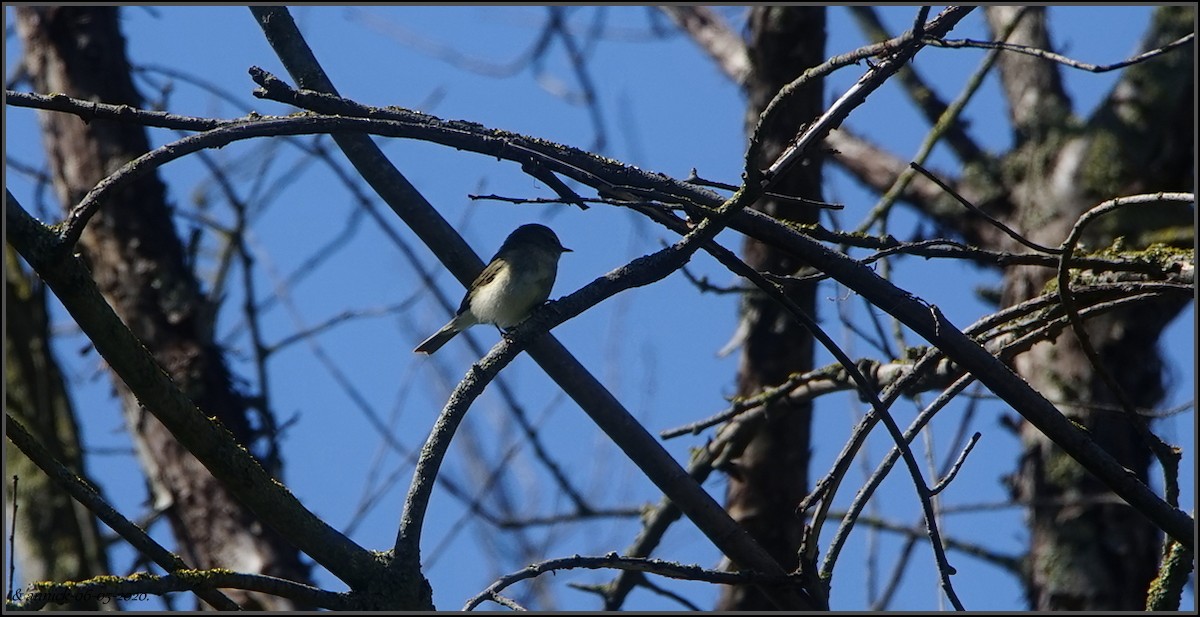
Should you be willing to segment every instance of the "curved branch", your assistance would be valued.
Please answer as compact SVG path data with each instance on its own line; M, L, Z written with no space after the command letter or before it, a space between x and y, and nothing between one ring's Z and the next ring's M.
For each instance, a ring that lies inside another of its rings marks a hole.
M575 556L548 560L531 565L520 571L501 577L486 589L468 600L461 610L469 612L485 600L492 599L504 589L516 583L549 572L581 568L588 569L611 569L654 574L676 579L731 585L748 584L780 584L783 580L750 572L733 572L712 570L660 560L619 556L615 552L601 557Z
M1014 52L1047 60L1072 68L1094 73L1102 73L1120 69L1144 62L1194 41L1196 33L1190 33L1167 44L1114 63L1099 65L1076 60L1045 49L999 41L992 41L932 39L927 42L930 46L954 49L961 48L976 48Z
M1169 446L1150 430L1146 420L1137 414L1128 396L1111 373L1106 368L1084 327L1082 319L1078 313L1070 285L1070 273L1068 264L1086 225L1095 218L1124 206L1170 202L1195 204L1195 195L1183 193L1160 193L1156 194L1131 196L1109 200L1089 210L1081 215L1060 247L1061 261L1058 268L1057 279L1059 296L1080 347L1101 379L1125 413L1145 444L1155 455L1164 469L1164 489L1168 503L1177 506L1179 490L1177 478L1179 464L1182 454L1175 448Z
M621 291L654 283L683 266L690 257L722 229L722 221L746 205L752 193L739 191L710 217L702 221L679 242L650 255L644 256L595 280L579 290L541 310L513 329L468 375L456 388L424 448L411 486L394 551L395 555L418 556L420 534L436 471L455 428L471 403L489 381L528 343L532 351L547 340L546 331ZM585 408L594 421L683 512L687 514L718 548L744 569L755 570L773 578L783 577L783 570L721 507L716 501L684 472L666 450L613 398L610 404ZM797 591L789 589L765 589L784 607L811 606L811 601ZM605 389L591 394L612 397ZM545 367L553 378L552 367Z

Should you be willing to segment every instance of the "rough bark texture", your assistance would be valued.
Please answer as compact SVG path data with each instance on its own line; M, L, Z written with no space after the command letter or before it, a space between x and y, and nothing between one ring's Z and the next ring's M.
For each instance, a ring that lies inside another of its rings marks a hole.
M129 327L138 336L180 387L207 413L216 417L244 444L253 448L257 439L246 400L237 393L211 332L212 314L185 262L184 251L173 226L164 186L155 174L147 174L103 204L84 232L80 245L91 266L99 289ZM306 581L310 576L297 551L234 500L197 460L184 450L168 431L118 384L124 403L127 423L151 487L155 507L166 512L182 557L196 568L221 567ZM21 7L17 9L19 30L25 46L27 66L38 92L59 92L79 98L141 107L142 100L133 85L115 7ZM101 179L150 148L145 131L136 125L97 120L86 123L68 114L44 113L40 116L55 187L63 205L74 204ZM259 594L230 594L245 607L278 610L300 608L290 601Z
M44 288L20 269L15 251L5 245L5 411L23 424L56 459L82 478L87 478L82 448L71 402L67 395L59 365L50 350L49 320L46 309ZM5 516L9 520L14 498L18 507L13 521L20 574L23 582L81 580L110 572L97 520L88 510L56 487L52 480L18 449L6 443L5 452ZM62 610L115 610L116 604L93 599L77 599L59 606ZM12 476L18 477L17 492L13 493Z
M1017 142L1006 161L1013 216L1009 224L1040 245L1058 246L1084 211L1111 197L1147 191L1193 191L1191 154L1194 116L1192 50L1183 50L1154 63L1129 69L1112 96L1090 120L1075 119L1057 65L1032 57L1008 53L999 64ZM1118 499L1033 427L1023 423L1020 430L1024 451L1018 472L1011 478L1014 496L1029 507L1030 540L1027 589L1030 608L1038 610L1141 610L1160 554L1160 533L1151 523ZM1087 428L1101 446L1145 481L1151 473L1152 453L1134 425L1143 419L1127 417L1074 336L1069 332L1020 356L1014 364L1019 373L1075 421ZM1117 312L1089 321L1087 331L1105 369L1114 376L1131 403L1138 409L1153 409L1163 397L1163 363L1157 348L1158 337L1182 305L1160 303ZM1154 233L1174 225L1189 225L1190 209L1150 206L1107 215L1083 239L1093 249L1105 247L1122 235L1128 245L1146 246ZM1044 268L1018 267L1005 272L1003 303L1009 306L1040 294L1054 273ZM1151 46L1164 44L1191 30L1191 8L1160 9ZM1052 50L1042 8L1028 13L1010 41ZM1013 8L993 7L986 12L993 31L1013 17Z
M810 407L783 400L774 405L730 470L725 506L732 517L740 523L788 570L796 569L804 522L794 514L795 506L806 495L810 449ZM748 97L748 127L753 128L761 112L780 89L810 67L824 61L825 33L825 9L820 7L763 7L751 9L748 47L752 68L745 87ZM763 294L753 293L744 296L741 317L746 335L738 376L738 396L749 396L785 380L789 375L812 368L812 336L780 307ZM766 128L763 168L777 156L805 123L812 121L822 110L822 84L814 83ZM815 157L796 167L772 189L783 194L821 200L821 160ZM792 274L805 264L758 241L748 240L744 246L744 260L758 271ZM726 587L719 601L718 610L765 610L775 608L757 590L747 587ZM814 223L818 210L791 202L763 201L757 207L780 219ZM792 300L811 314L815 313L815 286L807 285L792 291Z

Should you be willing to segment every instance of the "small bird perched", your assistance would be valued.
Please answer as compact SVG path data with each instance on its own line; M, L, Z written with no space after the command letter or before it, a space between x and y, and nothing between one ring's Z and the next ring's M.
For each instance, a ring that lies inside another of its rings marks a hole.
M562 253L572 251L562 246L558 238L550 228L539 224L527 224L516 229L508 236L490 262L470 286L454 318L434 334L415 348L414 353L432 354L461 331L480 323L494 324L502 328L509 328L523 321L533 310L547 300L556 278L558 262Z

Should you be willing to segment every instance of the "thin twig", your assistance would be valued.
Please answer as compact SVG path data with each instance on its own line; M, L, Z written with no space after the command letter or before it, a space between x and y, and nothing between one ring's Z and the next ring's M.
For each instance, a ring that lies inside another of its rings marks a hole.
M468 199L474 201L487 200L515 204L534 204L538 205L555 204L563 204L582 205L581 207L594 203L601 204L613 204L614 200L598 198L585 198L573 193L570 198L561 196L557 198L532 198L510 197L493 194L485 195L467 194Z
M910 167L916 170L938 185L942 189L970 211L980 216L1014 240L1023 245L1037 251L1054 255L1060 254L1060 249L1046 247L1029 240L1022 235L982 210L963 197L934 174L915 162L909 162Z
M143 126L195 131L203 131L254 119L256 115L252 115L236 120L227 120L186 116L164 112L138 109L127 105L115 105L72 98L64 94L57 93L46 95L5 90L5 104L20 107L25 107L70 113L88 121L99 118L137 122Z
M780 384L765 388L752 396L740 398L726 409L708 417L675 428L663 430L658 434L665 440L689 434L695 435L710 427L726 422L746 411L761 407L786 396L816 397L824 393L842 390L852 387L844 373L838 374L837 370L841 366L836 364L792 376Z
M800 196L788 195L772 191L764 191L763 196L779 201L790 202L830 210L841 210L845 208L844 204L821 201ZM737 186L722 182L703 178L697 175L697 171L694 167L684 181L693 184L728 191L737 190Z
M767 183L761 188L765 190L815 144L819 143L832 129L840 125L851 111L863 103L868 95L882 85L923 47L914 37L911 31L900 37L895 47L879 64L872 67L803 131L799 134L765 171L747 170L746 183L755 182L760 174ZM807 70L798 78L782 88L779 93L766 107L762 113L752 135L747 160L758 160L759 134L767 119L795 93L803 90L804 85L827 69L828 63ZM972 7L950 7L924 27L935 33L949 31L971 11Z
M1014 52L1049 60L1069 67L1094 73L1101 73L1119 69L1135 64L1143 62L1187 44L1195 39L1195 33L1190 33L1162 47L1144 52L1125 60L1110 64L1098 65L1075 60L1048 50L998 41L981 41L968 39L952 40L929 37L925 42L931 46L949 48L966 48L970 47Z
M616 569L655 574L681 580L701 581L715 584L740 585L760 583L777 584L784 582L777 578L750 572L733 572L705 569L698 566L690 566L661 560L620 556L614 552L604 556L575 556L548 560L533 564L520 571L500 577L485 590L469 599L460 610L469 611L491 596L516 583L549 572L573 569Z
M678 603L683 606L686 610L699 612L704 610L696 604L692 602L680 595L660 585L656 584L651 580L643 576L639 582L639 586L644 589L648 590L657 595L665 597Z
M981 437L981 432L975 432L952 466L949 472L930 489L931 495L936 495L943 491L955 477L969 454Z

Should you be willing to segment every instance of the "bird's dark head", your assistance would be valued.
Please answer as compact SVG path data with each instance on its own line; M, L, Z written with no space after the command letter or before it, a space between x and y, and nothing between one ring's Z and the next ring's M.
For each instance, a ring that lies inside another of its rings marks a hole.
M529 246L538 248L545 251L572 252L572 250L563 246L554 232L550 228L540 224L527 224L519 227L510 234L501 248L516 246Z

